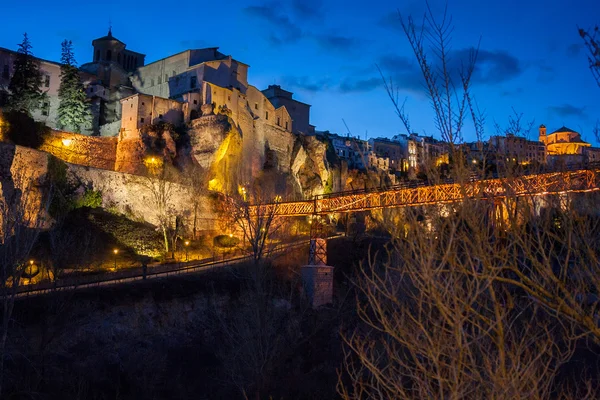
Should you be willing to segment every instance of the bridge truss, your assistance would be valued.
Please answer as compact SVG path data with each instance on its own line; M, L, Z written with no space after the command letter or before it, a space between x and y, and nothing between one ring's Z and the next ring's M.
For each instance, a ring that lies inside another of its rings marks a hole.
M496 199L566 193L587 192L600 190L600 168L545 173L521 176L482 180L464 183L453 183L430 185L415 187L398 187L368 191L339 192L334 194L316 197L310 200L287 202L276 202L251 208L261 207L266 208L263 212L272 213L278 216L304 216L363 211L384 208L398 208L458 202L467 199Z

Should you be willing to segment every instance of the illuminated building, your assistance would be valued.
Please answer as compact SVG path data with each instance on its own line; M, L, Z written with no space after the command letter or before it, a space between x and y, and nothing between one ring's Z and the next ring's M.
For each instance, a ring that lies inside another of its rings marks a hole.
M539 128L539 136L540 142L544 143L547 149L548 163L553 164L577 164L585 162L595 162L600 161L600 149L592 147L590 143L583 141L579 133L571 129L564 126L549 134L546 133L546 127L542 124Z

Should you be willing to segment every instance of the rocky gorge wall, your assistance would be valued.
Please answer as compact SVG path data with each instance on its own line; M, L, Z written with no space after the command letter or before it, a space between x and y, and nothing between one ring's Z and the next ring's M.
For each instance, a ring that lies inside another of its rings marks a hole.
M134 220L141 220L157 225L160 217L154 194L161 186L157 179L101 169L66 163L68 180L76 186L79 193L89 190L102 191L102 208L123 214ZM3 198L12 198L15 189L20 190L22 200L27 199L30 208L37 212L42 201L48 197L49 183L48 179L49 153L4 143L0 147L0 188ZM197 196L191 188L180 184L168 182L165 187L169 191L168 208L170 213L183 217L184 224L191 227L195 216L199 219L197 227L199 231L215 230L214 221L215 216L212 200L207 196ZM39 217L47 224L52 219L43 212Z

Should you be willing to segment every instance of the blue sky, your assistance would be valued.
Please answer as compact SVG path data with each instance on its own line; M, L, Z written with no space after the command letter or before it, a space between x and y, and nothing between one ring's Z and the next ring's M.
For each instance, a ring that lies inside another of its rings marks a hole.
M412 131L437 137L433 117L412 52L398 25L398 12L421 18L425 10L424 1L283 0L279 1L175 2L148 0L143 2L103 1L102 7L96 2L65 1L52 3L30 0L26 2L11 2L2 5L3 22L0 26L0 46L15 49L25 30L30 35L35 56L58 61L60 54L60 42L65 38L74 41L77 60L82 64L92 58L91 40L106 34L110 20L114 36L127 44L127 48L144 53L148 62L191 48L219 46L222 52L250 65L249 82L260 89L274 83L294 92L297 99L312 105L311 118L317 129L346 134L343 118L354 136L389 137L405 131L384 90L375 65L379 65L387 76L392 76L401 88L401 98L407 98L406 109L410 115ZM495 134L494 121L504 127L513 108L528 121L535 120L531 138L537 137L537 126L542 123L551 131L565 125L582 133L584 139L597 144L591 130L600 116L600 91L587 67L586 54L577 31L578 26L588 28L600 23L600 0L495 1L448 0L448 8L453 18L454 30L452 48L455 59L481 40L479 59L473 90L474 97L486 116L486 135ZM442 12L446 1L430 0L433 12ZM469 130L465 136L466 141L475 139Z

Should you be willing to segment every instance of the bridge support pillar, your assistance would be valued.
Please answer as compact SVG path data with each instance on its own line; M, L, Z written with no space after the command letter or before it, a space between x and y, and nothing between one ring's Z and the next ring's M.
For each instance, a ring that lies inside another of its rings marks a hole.
M304 292L312 306L314 308L327 304L332 303L333 297L333 273L334 267L327 266L326 243L326 239L318 238L316 239L311 239L310 245L309 264L302 266L301 271Z

